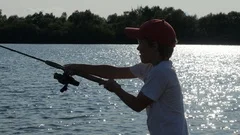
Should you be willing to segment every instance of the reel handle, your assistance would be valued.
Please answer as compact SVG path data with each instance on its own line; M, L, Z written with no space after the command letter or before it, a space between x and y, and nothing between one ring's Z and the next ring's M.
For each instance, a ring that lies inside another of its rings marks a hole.
M64 84L63 88L59 91L62 92L63 92L67 90L68 84L71 84L75 86L79 86L80 83L74 79L74 78L70 76L65 73L61 74L57 73L54 74L54 79L58 80L59 83Z
M65 84L60 90L61 93L65 92L66 90L67 92L68 87L67 89L68 85L69 84Z

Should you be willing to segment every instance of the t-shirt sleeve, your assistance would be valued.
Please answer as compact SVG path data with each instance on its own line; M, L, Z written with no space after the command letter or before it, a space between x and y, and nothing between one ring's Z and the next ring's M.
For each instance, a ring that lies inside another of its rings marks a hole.
M141 63L135 65L131 67L130 68L131 73L132 72L134 76L142 80L144 79L147 66L145 64Z
M155 101L157 101L164 92L166 90L168 81L166 76L163 72L158 70L159 71L151 72L149 75L143 87L142 86L141 93L142 91L144 95Z

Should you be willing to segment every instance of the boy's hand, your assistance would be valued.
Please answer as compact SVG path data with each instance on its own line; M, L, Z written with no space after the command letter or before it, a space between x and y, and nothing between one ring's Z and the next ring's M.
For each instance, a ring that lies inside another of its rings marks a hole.
M121 86L114 80L113 79L109 79L104 85L104 88L111 92L115 92L119 90L121 90Z
M75 64L67 64L63 66L65 70L65 71L68 75L72 76L78 74L76 72L76 68Z

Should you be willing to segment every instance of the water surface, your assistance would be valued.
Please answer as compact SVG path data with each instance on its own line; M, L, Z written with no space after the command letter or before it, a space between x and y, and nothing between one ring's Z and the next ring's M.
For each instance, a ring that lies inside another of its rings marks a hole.
M55 134L63 135L68 134L101 135L145 135L148 133L146 123L146 112L137 113L133 111L120 101L117 96L107 91L97 84L76 76L75 78L80 81L80 87L70 86L68 91L60 94L59 89L63 86L53 79L53 73L60 71L48 66L43 63L9 51L0 48L0 84L1 88L0 101L0 132L5 135L16 134ZM214 135L223 135L236 133L240 131L240 59L240 46L180 45L176 47L172 60L183 88L184 100L187 120L191 134ZM18 45L12 44L6 46L46 60L51 60L63 64L74 63L97 64L109 64L117 66L130 66L140 62L136 48L136 45ZM135 78L128 80L118 80L124 89L136 96L143 83Z

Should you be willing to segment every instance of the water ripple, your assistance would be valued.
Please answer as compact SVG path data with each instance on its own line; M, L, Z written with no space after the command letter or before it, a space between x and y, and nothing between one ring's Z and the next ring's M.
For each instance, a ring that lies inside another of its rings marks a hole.
M0 102L0 130L2 134L84 134L88 135L99 134L99 135L110 134L132 135L147 134L146 117L145 112L135 113L119 100L120 99L97 84L76 76L81 82L79 87L70 86L68 91L60 94L59 90L62 86L53 79L53 72L60 72L42 63L8 51L2 52L0 48L1 53L0 62L0 83L1 87ZM216 135L231 134L237 134L240 130L240 104L240 59L239 46L200 46L182 45L176 47L172 60L176 69L179 78L182 85L186 112L185 113L191 134L212 134ZM138 52L135 45L91 45L61 45L14 45L8 45L10 47L41 58L54 61L61 64L74 63L99 64L110 64L118 66L130 66L139 62ZM143 83L135 78L128 80L117 80L125 90L136 96Z

